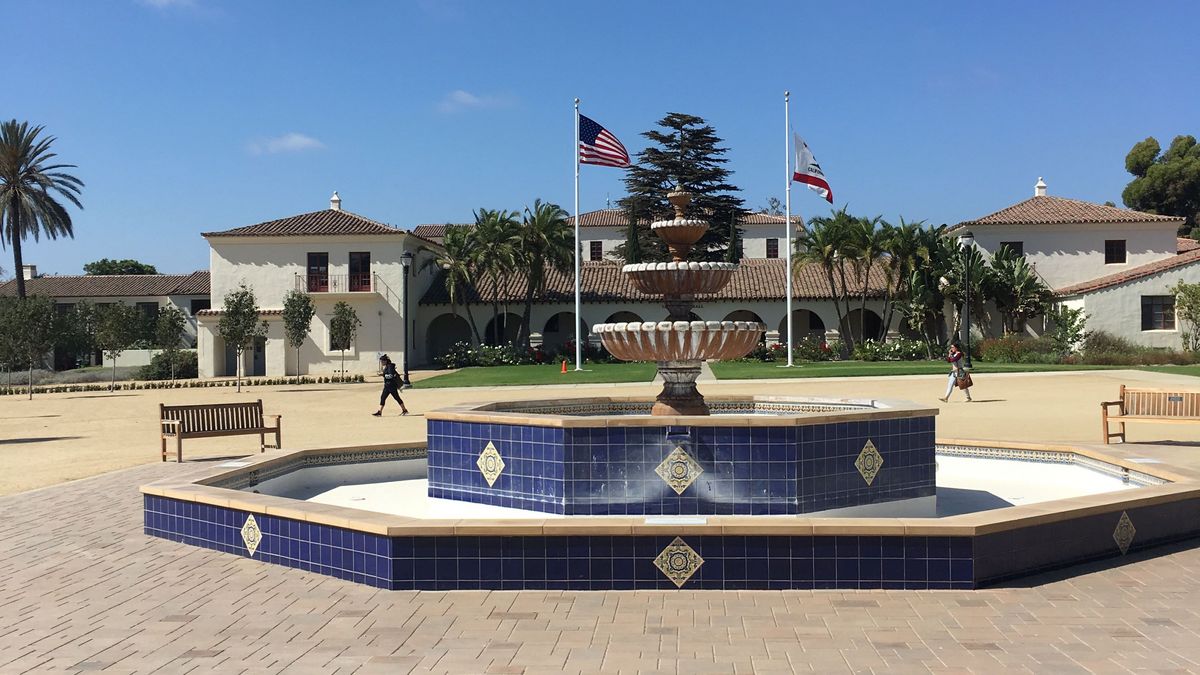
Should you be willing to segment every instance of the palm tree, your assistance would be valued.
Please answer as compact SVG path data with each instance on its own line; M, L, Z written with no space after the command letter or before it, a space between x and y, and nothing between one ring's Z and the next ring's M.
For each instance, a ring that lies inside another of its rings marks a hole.
M421 269L433 268L443 270L445 287L450 301L452 313L457 317L459 302L463 293L473 287L471 255L472 251L472 243L471 228L462 226L448 226L445 233L442 250L424 262ZM465 311L477 344L482 341L472 312L468 305Z
M526 271L526 283L523 314L517 337L517 344L528 347L531 333L530 321L533 299L544 287L547 267L564 272L572 265L573 231L568 222L568 214L556 204L546 203L537 198L532 208L526 207L523 221L520 228L515 252L520 267Z
M0 241L12 243L18 298L26 298L21 243L30 235L36 242L42 234L53 240L61 236L74 237L71 216L63 205L55 199L55 193L82 210L78 197L83 186L81 180L63 171L76 165L49 163L57 155L50 151L56 137L50 136L39 139L43 126L30 128L29 123L12 120L0 124L0 236Z
M517 213L504 210L493 210L480 208L475 214L475 225L472 235L471 255L473 274L476 279L486 278L489 284L493 307L492 336L496 344L500 345L507 332L506 327L500 325L500 303L503 295L507 313L507 296L503 287L507 281L517 262L518 234L519 222Z
M838 326L842 325L845 316L840 299L844 297L846 285L842 265L842 251L846 246L846 234L845 221L838 218L836 211L833 217L818 216L809 220L808 227L800 232L795 240L793 265L798 268L808 264L818 264L824 272L838 319ZM852 346L852 338L847 334L842 341L844 346ZM842 272L841 287L835 282L835 271Z
M862 217L854 218L847 232L847 249L851 256L851 263L861 283L860 322L859 340L868 340L865 330L866 307L869 290L870 272L885 255L887 248L887 235L884 228L891 227L879 216L872 218ZM886 332L886 324L882 329Z

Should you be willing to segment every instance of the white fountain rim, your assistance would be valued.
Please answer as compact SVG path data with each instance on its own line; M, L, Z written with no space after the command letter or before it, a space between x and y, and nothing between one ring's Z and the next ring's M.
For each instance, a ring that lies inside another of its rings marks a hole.
M651 230L655 229L681 227L698 227L702 226L709 227L709 222L703 219L683 218L675 218L669 220L655 221L651 223Z
M594 325L592 331L597 334L612 333L680 332L764 332L768 329L765 324L759 322L733 321L660 321L658 322L629 322L603 323Z
M685 261L681 262L658 262L627 264L622 269L623 274L658 271L694 271L703 270L736 271L739 267L738 263L722 262L708 262Z

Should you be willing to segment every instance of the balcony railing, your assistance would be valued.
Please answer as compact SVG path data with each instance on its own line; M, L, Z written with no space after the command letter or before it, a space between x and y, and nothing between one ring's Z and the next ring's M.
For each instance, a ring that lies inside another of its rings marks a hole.
M368 293L373 291L373 274L350 274L300 275L296 275L296 290L311 293Z

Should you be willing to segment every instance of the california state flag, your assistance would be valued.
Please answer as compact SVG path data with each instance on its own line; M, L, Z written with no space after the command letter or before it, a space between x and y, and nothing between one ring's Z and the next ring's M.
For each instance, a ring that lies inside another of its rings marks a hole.
M794 134L796 157L792 181L807 184L810 189L816 192L832 204L834 200L830 187L820 167L808 146L798 134Z

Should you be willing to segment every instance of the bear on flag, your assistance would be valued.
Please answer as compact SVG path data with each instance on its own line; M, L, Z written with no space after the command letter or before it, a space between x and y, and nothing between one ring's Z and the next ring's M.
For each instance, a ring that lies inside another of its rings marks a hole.
M832 204L834 200L830 187L820 167L808 146L798 134L793 134L795 143L795 162L792 179L793 181L806 184L812 190L819 194Z

